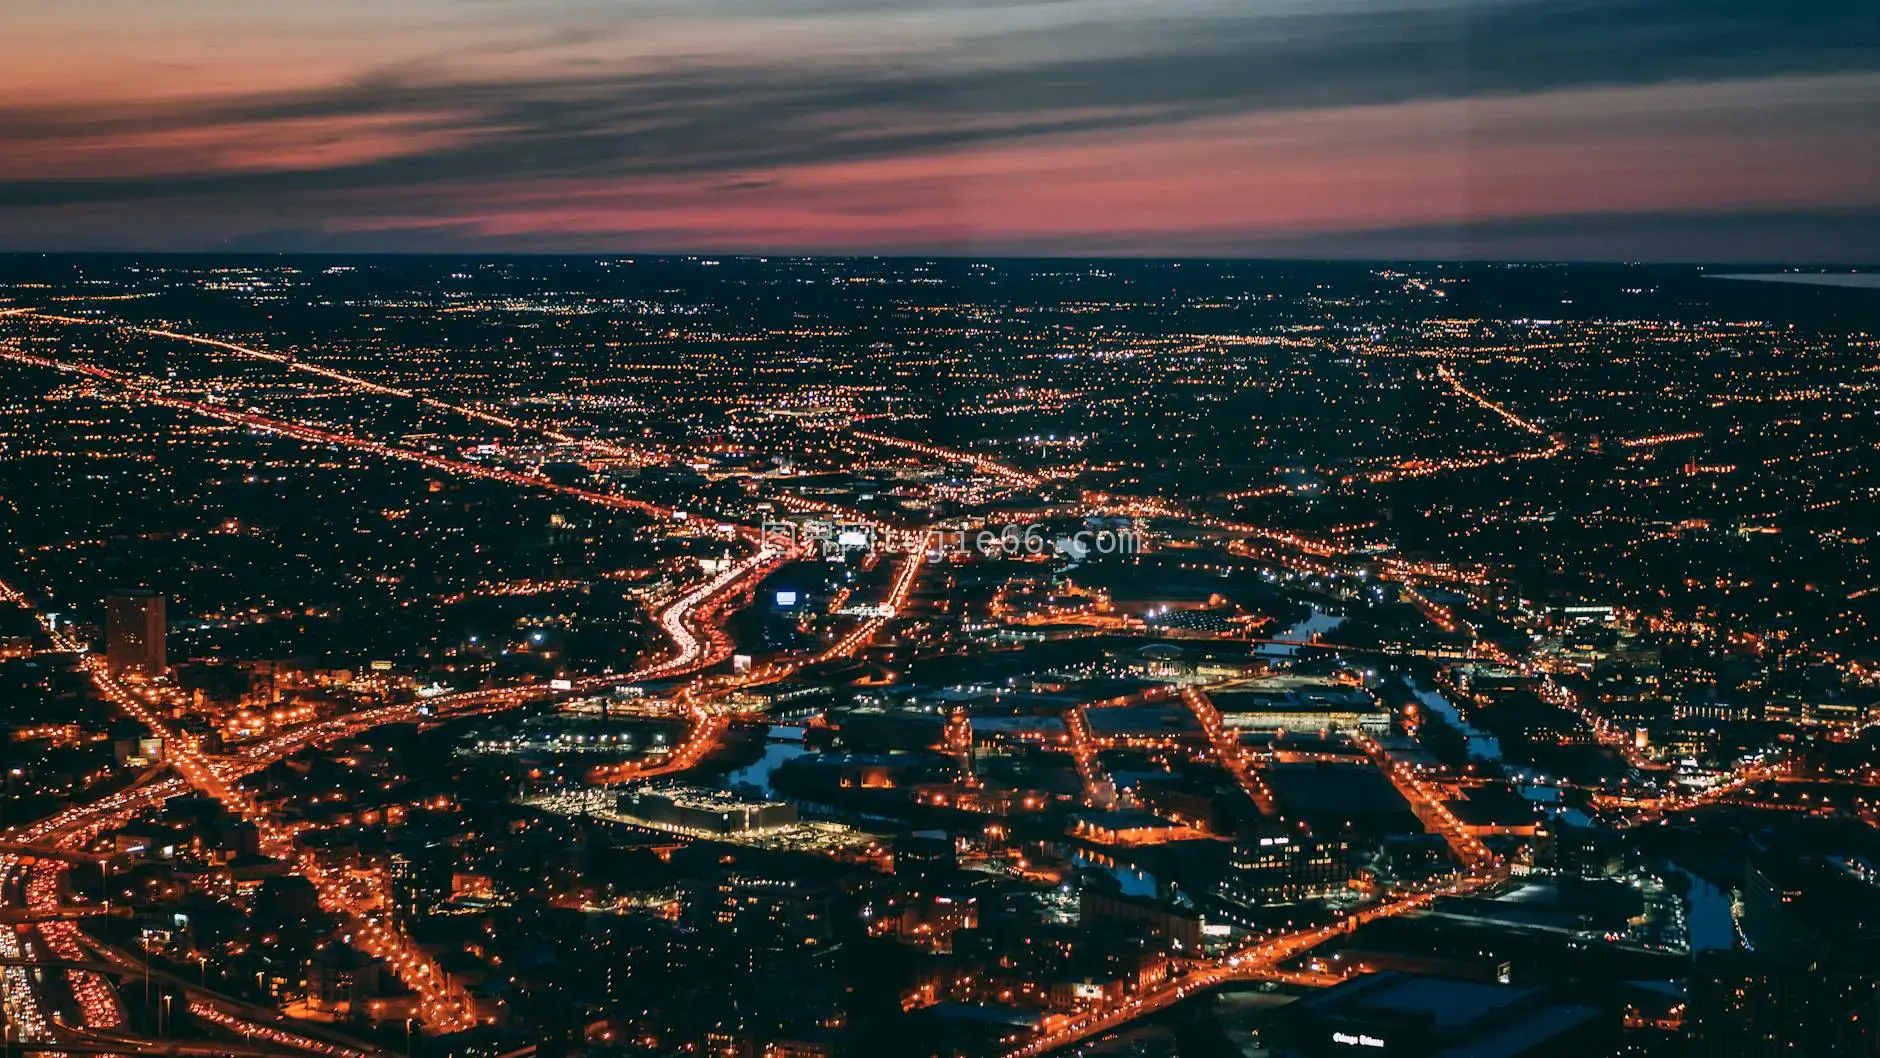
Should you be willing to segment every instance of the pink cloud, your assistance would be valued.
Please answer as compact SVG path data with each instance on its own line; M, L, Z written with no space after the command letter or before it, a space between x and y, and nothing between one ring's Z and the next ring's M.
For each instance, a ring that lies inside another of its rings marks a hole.
M811 249L1018 242L1070 238L1139 251L1236 235L1271 237L1583 214L1880 205L1880 190L1866 177L1880 169L1880 144L1858 143L1786 116L1830 90L1880 94L1875 78L1847 78L1806 91L1767 83L1587 90L1505 98L1240 115L1147 130L1062 135L869 161L794 166L722 177L557 181L448 189L428 199L424 216L358 218L341 226L353 231L458 225L490 236L632 236L656 232L703 249ZM1735 126L1735 108L1761 109L1766 126L1789 130L1746 139Z
M84 130L15 140L8 151L0 155L0 180L51 180L279 172L333 169L437 151L468 140L474 134L465 128L452 128L446 114L405 113L390 115L331 116L216 123L166 129L96 132Z

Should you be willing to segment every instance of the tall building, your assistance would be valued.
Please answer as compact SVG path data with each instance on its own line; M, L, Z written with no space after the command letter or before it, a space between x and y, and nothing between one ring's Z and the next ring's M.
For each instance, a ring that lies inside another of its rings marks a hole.
M394 846L389 853L389 876L393 910L400 920L409 923L422 917L450 896L451 872L450 850L440 842L421 843L416 841L407 841Z
M709 931L720 960L735 959L745 972L754 971L758 951L801 953L825 948L833 938L835 888L826 882L732 870L713 877L688 878L686 911L691 924Z
M1309 833L1268 833L1237 842L1230 854L1228 867L1219 884L1219 894L1232 903L1252 908L1331 896L1348 886L1351 877L1349 845L1340 837L1319 838Z
M1820 1058L1824 1056L1871 1056L1880 1052L1880 978L1851 970L1748 952L1707 952L1698 958L1688 982L1688 1005L1683 1021L1688 1053L1692 1058Z
M155 675L167 670L165 635L165 599L161 594L145 591L117 591L106 598L107 642L106 660L111 673L122 673L134 671Z

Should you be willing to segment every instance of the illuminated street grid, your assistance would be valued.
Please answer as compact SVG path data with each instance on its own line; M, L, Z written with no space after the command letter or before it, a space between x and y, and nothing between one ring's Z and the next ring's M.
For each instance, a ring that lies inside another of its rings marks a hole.
M1822 1039L1873 1041L1870 931L1880 923L1880 583L1876 308L1864 292L1713 283L1698 268L758 259L136 261L43 258L0 268L0 520L9 535L0 590L0 669L9 733L0 851L0 996L9 1044L70 1053L1001 1055L1258 1038L1301 1054L1384 1045L1363 997L1512 989L1563 1026L1544 1053L1684 1054L1806 992ZM1616 985L1663 980L1663 1002Z

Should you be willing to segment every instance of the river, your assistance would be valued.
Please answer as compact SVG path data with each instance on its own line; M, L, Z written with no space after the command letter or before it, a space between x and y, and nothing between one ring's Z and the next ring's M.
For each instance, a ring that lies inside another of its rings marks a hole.
M778 725L773 725L770 729L767 743L762 756L757 760L726 775L726 784L732 788L747 784L761 790L765 797L776 797L771 783L771 778L775 769L788 761L812 752L803 743L803 728Z
M1446 723L1464 736L1470 756L1487 761L1501 761L1504 757L1497 739L1466 722L1457 707L1438 690L1425 689L1412 679L1410 687L1420 706L1440 716Z
M1291 627L1272 637L1276 639L1305 641L1334 631L1346 621L1343 616L1326 612L1315 606L1309 606L1309 615ZM1256 651L1257 656L1272 658L1289 658L1295 656L1299 648L1291 645L1268 643L1260 646Z
M1736 935L1732 907L1732 894L1713 885L1701 877L1673 864L1671 869L1685 878L1689 884L1686 900L1686 929L1689 945L1693 953L1708 950L1729 950L1735 946Z

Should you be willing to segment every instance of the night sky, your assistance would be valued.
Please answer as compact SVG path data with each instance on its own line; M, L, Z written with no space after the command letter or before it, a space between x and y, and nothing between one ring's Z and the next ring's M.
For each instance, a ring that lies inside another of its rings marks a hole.
M1880 261L1880 4L1869 0L1208 0L307 0L8 0L0 20L0 250L786 252L1606 259L1862 262Z

